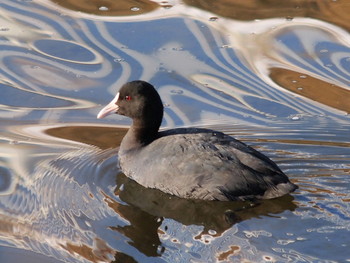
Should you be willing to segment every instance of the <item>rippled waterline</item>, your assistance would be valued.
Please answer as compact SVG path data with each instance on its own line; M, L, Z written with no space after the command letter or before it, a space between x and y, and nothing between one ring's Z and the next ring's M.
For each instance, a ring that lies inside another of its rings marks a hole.
M141 2L137 5L120 1L118 9L109 1L84 5L84 10L76 2L58 1L59 6L49 1L6 1L2 2L0 33L1 57L0 84L1 149L0 159L0 262L7 262L235 262L342 262L350 260L348 255L350 220L349 208L350 193L348 181L350 173L349 101L350 63L349 37L343 9L333 9L332 3L315 2L317 12L305 3L289 11L281 4L271 6L271 10L281 7L279 19L271 12L267 19L255 19L257 14L266 17L266 13L258 13L265 8L255 8L253 18L235 20L232 16L248 15L250 9L234 2L209 5L202 1L182 2ZM163 127L180 126L198 126L218 129L240 139L271 157L300 188L290 196L256 203L213 203L183 200L141 187L124 177L118 169L117 148L131 121L117 115L103 121L95 119L99 109L112 98L123 83L133 79L144 79L154 84L161 95L165 108ZM314 18L291 16L304 12Z
M52 147L57 139L46 135L51 134L60 137L59 142L66 138L73 140L78 138L89 127L81 126L42 127L41 131L37 129L15 127L11 130L26 136L36 146L33 150L38 154L29 154L26 146L25 150L28 161L23 160L19 164L31 163L45 152L50 151L51 156L39 159L39 165L28 179L21 178L20 172L29 168L7 163L6 166L17 173L12 172L13 183L17 186L3 192L2 204L12 205L12 209L3 214L2 220L7 225L20 216L22 223L17 228L31 237L31 247L34 243L36 248L25 246L24 248L47 254L44 243L40 242L45 228L50 238L51 249L57 250L58 258L66 257L73 252L77 253L79 245L72 245L78 240L87 246L96 247L97 240L105 240L104 229L114 221L120 225L140 227L150 235L151 228L157 230L160 241L158 250L153 251L152 246L143 248L142 242L147 242L142 231L136 230L132 237L135 242L141 242L138 248L146 254L162 255L171 262L182 249L192 252L185 257L182 255L179 260L188 260L193 257L204 260L212 257L225 258L225 253L257 261L263 257L282 260L287 253L291 258L295 252L278 249L278 246L297 245L301 242L311 242L314 237L325 232L329 236L336 229L349 229L348 201L350 197L349 189L344 183L350 172L350 159L348 153L348 145L336 142L331 146L334 151L321 154L319 149L332 134L330 130L323 134L320 128L318 141L310 140L311 134L307 132L303 135L306 140L294 138L298 143L286 141L284 137L302 136L302 134L288 133L273 128L233 127L216 127L220 130L236 136L271 156L300 188L294 195L293 203L289 200L268 201L250 209L227 205L222 208L205 204L192 204L188 201L172 200L153 192L120 181L114 191L114 181L118 173L116 162L116 150L101 151L96 148L78 145L65 150L60 147L59 152L54 155L45 145ZM247 254L253 248L249 241L253 238L262 241L272 237L277 238L275 252ZM120 131L107 127L92 127L90 132L115 135ZM312 222L306 230L289 223L292 218ZM120 250L120 242L109 241L110 257ZM229 221L220 219L227 207L236 213ZM16 145L17 150L16 157L22 151L24 142L18 141ZM86 143L103 144L105 138L101 137ZM52 219L55 223L55 228L62 228L58 237L52 227ZM274 223L270 220L255 219L256 216L267 219L271 216L275 217ZM282 223L284 231L276 231L276 225ZM60 247L67 242L68 255ZM93 241L84 236L90 232L94 236ZM42 146L38 145L46 136L48 141ZM313 221L316 217L318 222L325 221L317 227ZM130 204L121 210L119 206L124 205L121 200ZM62 192L69 196L69 200L58 193ZM110 236L114 241L116 232L111 232ZM195 241L188 240L190 232ZM188 220L179 210L190 216ZM38 230L27 225L38 225ZM194 253L198 249L203 257ZM40 133L45 137L38 141ZM91 232L93 224L97 232ZM300 259L307 255L297 254ZM121 136L125 133L125 129L121 129ZM155 224L144 224L149 220ZM295 212L285 214L290 209ZM208 211L215 214L209 217ZM206 253L201 250L209 247ZM345 128L342 134L347 135ZM337 136L342 133L336 130ZM253 140L258 135L259 140ZM43 152L37 152L41 147ZM16 239L21 237L15 234ZM172 244L177 244L175 249Z

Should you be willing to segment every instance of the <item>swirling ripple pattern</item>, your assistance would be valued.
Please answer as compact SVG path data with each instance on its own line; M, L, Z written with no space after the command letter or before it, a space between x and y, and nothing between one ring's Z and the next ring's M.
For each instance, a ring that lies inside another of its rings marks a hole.
M133 15L101 16L70 10L47 0L24 1L3 0L0 15L0 116L1 120L0 181L0 248L17 248L38 253L58 262L118 262L192 262L243 262L322 262L327 259L342 260L349 243L350 217L348 177L350 169L349 113L350 109L350 36L346 31L333 24L310 18L275 18L244 22L222 17L178 1L153 2L148 12ZM123 127L131 122L122 116L96 121L97 111L113 97L122 84L133 79L142 79L153 83L161 95L165 108L163 127L184 126L203 126L219 129L242 139L271 156L300 188L292 198L233 208L224 205L196 204L139 188L120 175L117 164L117 149L103 150L99 147L86 144L80 125L108 128L112 123ZM312 255L305 244L313 247L318 239L332 244L332 258L321 249L314 248ZM73 127L81 137L75 140L49 134L54 130L66 131ZM227 211L236 213L234 217L227 218ZM102 5L97 13L109 8ZM139 12L135 6L130 12Z

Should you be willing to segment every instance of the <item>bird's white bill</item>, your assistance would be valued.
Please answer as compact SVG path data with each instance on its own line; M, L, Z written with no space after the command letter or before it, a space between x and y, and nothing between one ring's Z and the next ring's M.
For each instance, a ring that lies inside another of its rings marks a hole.
M109 115L117 112L119 108L118 104L117 106L116 104L119 98L119 92L118 92L114 99L107 105L98 113L97 118L100 119L105 117Z

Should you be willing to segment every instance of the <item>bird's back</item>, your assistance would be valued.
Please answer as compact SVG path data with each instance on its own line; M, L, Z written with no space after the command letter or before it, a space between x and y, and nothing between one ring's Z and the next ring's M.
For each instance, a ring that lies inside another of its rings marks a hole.
M261 198L272 198L280 196L295 190L296 186L290 182L285 174L279 169L277 165L266 156L232 137L216 131L192 128L188 129L183 128L170 130L159 133L159 138L144 147L128 151L120 150L120 156L121 166L124 173L145 187L157 188L165 192L185 198L212 200L231 200Z

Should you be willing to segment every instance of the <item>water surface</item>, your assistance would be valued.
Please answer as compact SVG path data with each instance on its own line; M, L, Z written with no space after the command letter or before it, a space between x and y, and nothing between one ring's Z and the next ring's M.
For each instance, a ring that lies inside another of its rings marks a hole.
M0 14L1 73L0 78L0 144L0 262L245 262L349 262L350 198L350 137L349 133L350 69L349 6L341 1L292 1L282 4L278 1L256 2L251 5L221 0L214 5L206 1L121 1L119 6L113 1L94 1L91 5L77 1L30 1L4 0ZM98 121L95 114L112 98L123 83L135 79L144 79L155 85L165 104L163 128L192 126L214 128L236 137L271 157L299 188L296 192L278 199L258 202L211 202L184 200L142 187L125 177L118 168L118 146L131 121L119 115Z

